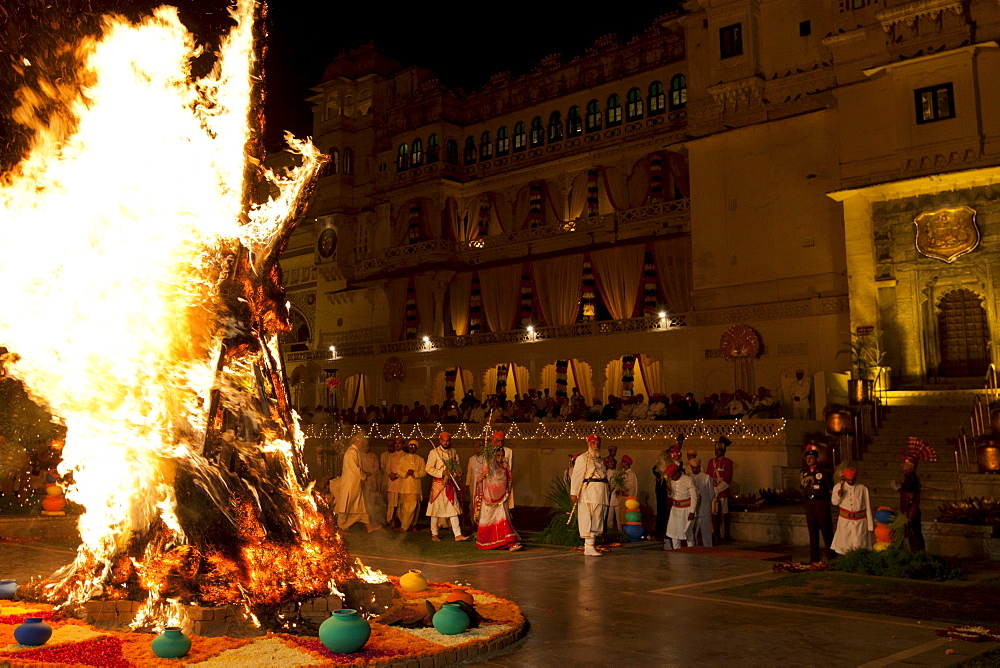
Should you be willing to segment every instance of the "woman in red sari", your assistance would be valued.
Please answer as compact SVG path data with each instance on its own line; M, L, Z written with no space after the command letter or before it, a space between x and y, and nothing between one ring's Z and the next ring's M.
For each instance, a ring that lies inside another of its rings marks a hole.
M486 550L499 549L507 549L512 552L523 549L519 537L512 525L509 507L509 499L512 488L512 480L510 471L506 464L504 449L498 448L491 462L485 464L478 477L481 484L481 496L476 544L478 548Z

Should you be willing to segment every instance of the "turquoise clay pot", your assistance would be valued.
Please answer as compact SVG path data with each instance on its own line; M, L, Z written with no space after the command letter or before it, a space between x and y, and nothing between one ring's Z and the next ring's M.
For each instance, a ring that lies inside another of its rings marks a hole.
M52 636L52 629L42 618L26 618L24 623L17 627L14 631L14 637L17 643L23 646L37 646L44 645Z
M468 628L470 621L468 616L457 603L444 603L439 611L433 616L432 621L434 628L443 635L455 635L463 632Z
M17 591L18 587L15 580L11 579L0 580L0 599L5 600L9 600L13 598Z
M319 629L319 637L323 645L332 652L339 653L351 653L359 650L365 645L371 635L371 628L368 621L357 615L357 611L352 609L342 609L333 612L329 618L322 623Z
M191 640L185 635L184 635L179 627L167 627L162 634L158 635L152 642L151 647L154 655L160 658L179 658L187 655L191 647Z

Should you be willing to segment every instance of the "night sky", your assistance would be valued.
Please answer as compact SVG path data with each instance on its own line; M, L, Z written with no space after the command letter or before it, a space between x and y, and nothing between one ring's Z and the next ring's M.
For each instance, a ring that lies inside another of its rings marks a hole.
M677 3L671 0L631 7L628 12L587 12L581 6L562 3L510 3L501 11L484 3L407 4L391 8L383 3L363 2L322 4L297 0L274 0L268 11L268 36L265 66L267 130L265 136L268 149L279 149L285 128L300 136L311 133L311 113L305 98L321 78L325 65L340 53L373 40L381 50L407 65L416 64L434 69L446 85L473 90L483 85L492 73L510 69L515 75L528 71L544 56L558 51L569 57L582 51L598 37L611 32L629 36L648 27L654 18L671 10ZM113 10L134 17L160 3L143 0L4 0L0 7L0 113L8 114L14 89L24 81L12 67L25 56L32 57L72 32L94 30L98 14ZM170 3L179 7L183 19L202 41L209 42L227 27L226 3L215 0L182 0ZM7 149L18 148L17 129L5 120L0 126L0 138Z

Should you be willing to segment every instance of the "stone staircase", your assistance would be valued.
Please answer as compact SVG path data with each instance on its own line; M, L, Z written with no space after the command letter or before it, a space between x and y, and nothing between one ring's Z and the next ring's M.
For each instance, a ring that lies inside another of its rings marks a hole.
M960 427L969 432L970 401L956 401L937 405L894 405L886 414L882 426L867 447L859 464L859 480L869 487L873 507L886 506L898 509L899 495L891 486L891 481L902 481L901 452L910 436L922 438L934 448L937 454L937 462L920 461L917 471L923 486L921 508L924 521L932 521L938 514L938 507L944 502L959 499L959 486L955 463L955 452ZM970 477L979 478L984 476L963 475L963 482ZM971 496L967 489L963 489L963 496Z

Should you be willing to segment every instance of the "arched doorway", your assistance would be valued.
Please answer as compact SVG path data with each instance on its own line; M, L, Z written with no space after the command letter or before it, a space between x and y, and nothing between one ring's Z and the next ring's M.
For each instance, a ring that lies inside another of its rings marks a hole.
M969 289L955 289L944 294L938 302L938 339L940 359L939 372L940 377L960 377L983 376L991 362L988 344L989 336L986 312L982 304L983 298Z

